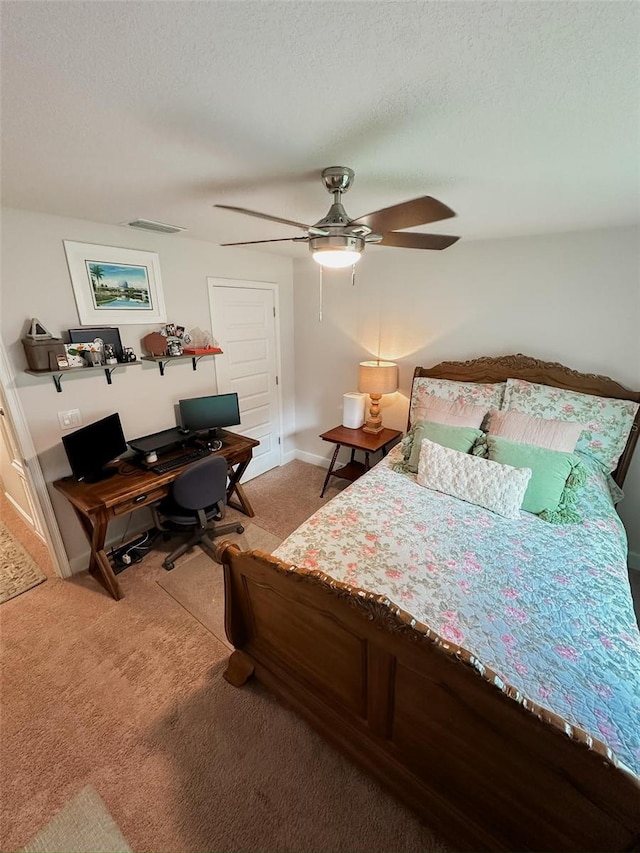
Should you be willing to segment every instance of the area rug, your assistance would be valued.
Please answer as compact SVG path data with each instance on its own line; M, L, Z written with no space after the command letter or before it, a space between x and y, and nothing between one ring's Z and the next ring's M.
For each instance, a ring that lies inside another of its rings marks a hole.
M211 556L197 547L193 553L180 559L173 570L164 574L157 582L165 591L229 649L233 649L226 637L224 629L224 587L222 566L214 561ZM220 539L235 541L242 550L252 550L257 549L270 553L278 547L282 539L252 523L246 525L244 534L227 534Z
M348 481L336 478L332 478L327 487L324 497L320 499L320 494L326 474L326 469L297 460L279 466L246 483L243 487L255 511L255 521L264 529L284 539L333 497L349 485Z
M86 786L64 806L60 812L43 828L27 846L23 848L24 853L97 853L132 853L130 848L97 792L90 786Z
M5 602L32 588L46 580L46 575L36 564L32 558L16 538L10 532L0 520L0 603Z

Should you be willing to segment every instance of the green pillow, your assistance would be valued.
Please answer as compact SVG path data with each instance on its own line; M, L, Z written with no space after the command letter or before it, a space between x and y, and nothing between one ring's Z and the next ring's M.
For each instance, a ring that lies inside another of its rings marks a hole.
M580 521L580 516L572 510L577 488L586 482L586 471L575 454L510 441L501 437L487 435L488 459L519 468L530 468L532 473L522 505L524 511L540 515L546 520L556 523L564 523Z
M403 441L404 445L404 470L413 473L417 473L422 440L426 438L438 444L460 452L468 453L478 438L483 434L481 430L476 428L455 426L442 424L427 420L419 420L414 425Z

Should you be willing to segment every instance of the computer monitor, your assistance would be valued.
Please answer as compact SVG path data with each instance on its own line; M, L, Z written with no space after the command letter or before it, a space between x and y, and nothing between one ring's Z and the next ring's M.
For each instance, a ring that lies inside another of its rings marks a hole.
M204 397L192 398L179 401L181 423L183 428L197 432L208 431L208 437L214 440L217 436L217 428L233 426L240 424L239 402L237 393L230 393Z
M114 474L116 470L105 470L106 464L128 450L118 412L61 437L73 474L76 479L88 482L96 482Z

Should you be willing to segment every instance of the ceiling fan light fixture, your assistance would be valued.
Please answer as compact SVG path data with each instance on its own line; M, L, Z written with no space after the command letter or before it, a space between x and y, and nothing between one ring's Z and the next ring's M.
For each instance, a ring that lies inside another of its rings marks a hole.
M361 256L359 252L348 250L330 250L318 250L313 253L312 257L317 263L324 267L337 269L352 266L359 261Z
M363 238L351 235L328 235L330 236L312 237L309 241L309 247L313 258L320 266L331 268L345 268L353 265L359 261L365 246L365 242Z

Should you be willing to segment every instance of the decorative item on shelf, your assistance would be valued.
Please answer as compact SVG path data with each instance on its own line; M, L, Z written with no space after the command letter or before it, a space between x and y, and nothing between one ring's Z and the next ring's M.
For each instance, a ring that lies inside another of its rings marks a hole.
M365 432L376 434L383 430L379 407L379 402L383 394L395 393L398 387L398 369L395 363L377 360L375 361L367 361L360 363L358 385L359 391L369 394L371 401L369 416L363 428Z
M70 366L66 355L57 355L57 365L59 369L63 370L67 370Z
M89 355L88 360L92 366L99 366L105 364L104 341L102 338L96 337L93 341L88 344Z
M113 347L115 357L118 362L123 362L123 348L118 327L88 327L86 328L76 328L68 330L69 340L70 344L86 344L99 340L103 342L105 348L108 343Z
M83 345L79 345L70 343L64 345L69 368L85 367L86 363L77 347Z
M104 363L102 352L98 350L89 349L85 349L82 354L86 362L88 367L95 367L102 366Z
M157 357L162 356L175 357L183 355L183 345L190 342L190 337L185 331L185 327L172 323L167 323L159 329L159 332L148 335L143 339L143 343L151 356Z
M144 337L142 340L142 344L144 348L149 354L151 356L163 356L167 354L167 338L159 332L152 332Z
M101 366L105 363L104 348L104 342L99 337L91 341L81 342L65 345L65 349L69 357L74 358L70 366L79 367L88 367Z
M177 339L173 338L173 339L168 340L167 347L167 352L169 356L180 356L183 354L183 350L182 343Z
M105 343L104 348L105 363L108 365L114 365L118 363L118 359L116 358L115 349L113 345L109 343Z
M32 317L30 321L29 330L22 339L24 349L29 369L37 371L48 371L58 369L58 356L65 357L65 351L62 339L53 337L38 319Z
M192 355L219 354L223 352L218 343L209 331L197 327L184 334L184 353Z
M48 340L53 339L53 336L37 318L32 318L29 330L24 337L34 340Z
M124 362L135 362L137 359L136 353L134 352L133 348L129 347L124 347Z

